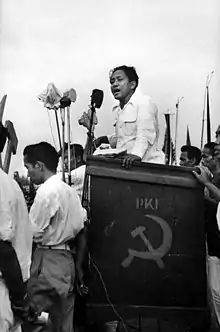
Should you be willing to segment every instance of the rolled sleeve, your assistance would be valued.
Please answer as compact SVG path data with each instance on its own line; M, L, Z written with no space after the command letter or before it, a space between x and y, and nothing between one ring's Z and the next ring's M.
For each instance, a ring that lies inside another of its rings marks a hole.
M149 148L150 145L151 147L154 143L156 138L155 121L154 106L150 99L145 99L147 100L144 100L139 104L137 120L137 130L136 139L133 147L131 153L138 156L142 159Z

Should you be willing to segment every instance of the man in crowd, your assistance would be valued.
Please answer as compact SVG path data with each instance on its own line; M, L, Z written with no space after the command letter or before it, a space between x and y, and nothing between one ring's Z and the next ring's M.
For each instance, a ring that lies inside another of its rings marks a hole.
M79 144L70 144L70 169L71 173L70 184L68 178L68 173L65 173L65 180L70 186L76 190L81 202L82 202L85 175L86 167L83 157L84 153L83 147ZM87 323L86 317L87 313L86 306L86 298L77 293L76 295L75 310L74 324L77 331L86 330L88 321ZM64 155L65 171L68 172L68 145L69 144L65 143L64 148ZM70 246L74 255L76 250L75 245L75 241L71 241ZM84 220L86 224L87 220L87 214L85 210ZM86 226L85 224L84 230L85 236L86 234ZM86 256L86 249L85 254ZM86 242L86 236L85 237Z
M70 182L71 187L75 188L78 194L81 201L82 201L83 186L84 184L85 172L86 168L85 163L83 159L83 152L84 154L83 147L79 144L71 144L70 147L70 160L71 180L71 184ZM65 146L64 159L65 166L65 170L68 171L68 145L66 142ZM67 184L68 183L68 179L66 179Z
M216 143L219 144L220 144L220 124L217 129L215 135L216 133Z
M152 162L159 163L164 163L164 155L162 151L157 148L159 134L159 130L157 108L150 97L141 94L137 89L139 81L139 78L134 67L130 67L123 65L113 69L110 74L110 80L111 90L114 98L120 102L112 108L115 116L115 134L109 137L103 136L96 139L95 146L98 147L103 143L109 143L112 148L122 149L128 151L121 164L125 167L130 167L134 161Z
M201 150L198 148L194 146L191 146L185 145L181 147L180 163L178 164L181 166L190 167L194 167L200 164L201 158Z
M24 283L29 277L30 266L31 262L32 242L32 235L27 207L21 190L15 180L14 180L0 168L0 249L0 331L4 332L8 332L13 328L14 332L22 331L19 322L19 321L28 317L29 311L28 300L26 291L26 287ZM1 122L0 123L0 152L2 152L4 147L7 133Z
M83 293L84 287L83 282L82 259L83 248L85 244L84 237L84 212L77 194L75 190L68 185L56 174L59 156L56 150L48 142L42 142L37 144L27 146L24 150L24 164L33 183L41 185L38 189L36 194L35 199L30 211L30 217L34 235L34 241L37 245L33 259L30 278L28 284L28 291L33 305L38 313L48 312L51 324L51 331L73 332L74 289L74 283L77 284L78 291ZM68 243L71 238L76 238L76 246L75 265ZM31 331L30 326L28 331Z
M216 216L219 199L217 195L210 190L206 188L205 212L206 224L207 247L208 249L208 278L210 290L212 296L212 300L216 317L219 325L220 323L220 281L220 234L219 229L217 224L217 220ZM202 156L201 165L206 167L210 173L206 172L208 178L211 183L215 186L220 189L220 160L215 158L214 150L216 145L217 144L213 142L206 143L202 151Z

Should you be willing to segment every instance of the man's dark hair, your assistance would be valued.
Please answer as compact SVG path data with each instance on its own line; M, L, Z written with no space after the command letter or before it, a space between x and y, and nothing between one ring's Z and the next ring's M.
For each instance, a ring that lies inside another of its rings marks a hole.
M208 142L210 143L206 143L204 146L204 148L206 148L210 150L210 154L213 158L215 155L215 146L218 144L214 142Z
M181 147L181 152L187 152L187 155L188 159L195 159L196 161L196 165L200 165L199 164L201 160L201 150L198 148L194 146L185 145Z
M74 146L75 154L76 157L81 157L79 158L83 159L84 150L82 146L79 144L75 144L71 145Z
M129 82L135 81L136 83L136 85L135 90L137 87L139 82L139 78L136 71L135 67L123 65L116 67L110 71L110 79L111 77L114 73L115 71L120 70L124 71L124 72L128 78Z
M75 155L75 157L81 157L79 158L83 159L84 151L83 147L81 146L83 145L78 144L74 143L76 144L71 144L70 146L70 150L72 151L74 147ZM64 145L64 151L67 151L68 149L68 143L65 142ZM59 151L59 156L63 155L62 154L62 150Z
M47 142L39 142L41 143L30 145L29 145L24 148L23 155L27 157L27 161L33 165L35 165L37 161L40 161L44 163L47 169L51 171L56 172L57 166L58 166L59 156L56 150L52 145Z

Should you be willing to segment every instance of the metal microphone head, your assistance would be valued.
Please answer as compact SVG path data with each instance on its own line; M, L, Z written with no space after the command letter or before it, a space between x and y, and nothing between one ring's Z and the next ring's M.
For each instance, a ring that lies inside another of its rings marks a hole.
M91 105L95 107L96 108L100 108L102 104L104 96L104 95L103 91L98 89L94 89L92 92L91 99Z

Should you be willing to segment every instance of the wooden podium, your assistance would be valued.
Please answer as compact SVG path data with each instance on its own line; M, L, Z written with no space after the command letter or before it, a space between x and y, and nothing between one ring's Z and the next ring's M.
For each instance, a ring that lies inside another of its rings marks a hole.
M87 172L90 176L90 198L91 220L89 227L89 247L91 256L89 280L90 295L89 300L89 309L93 316L107 321L119 319L114 312L112 304L124 319L137 316L164 318L170 317L176 320L182 320L187 323L200 324L204 326L209 325L209 313L207 301L206 259L205 232L203 202L203 188L194 177L190 169L180 167L141 163L134 164L131 169L127 170L121 167L121 160L101 157L91 157L87 162Z

